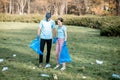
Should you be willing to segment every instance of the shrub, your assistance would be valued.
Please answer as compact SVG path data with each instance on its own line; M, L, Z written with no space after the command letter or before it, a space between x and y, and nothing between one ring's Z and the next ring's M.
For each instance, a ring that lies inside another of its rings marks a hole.
M100 30L100 35L103 36L120 36L120 17L116 16L112 17L114 16L110 17L104 17L102 18L103 22L102 26Z
M100 17L91 16L93 17L85 16L80 17L82 16L65 15L63 16L64 22L64 24L67 25L69 25L82 26L94 28L99 28L102 24L100 20L99 22L100 18ZM30 22L39 23L40 21L41 20L45 17L42 15L33 14L27 15L19 15L15 14L17 15L13 14L15 15L5 14L0 14L0 21L3 22ZM56 20L58 20L56 19L60 16L53 16L53 19Z
M113 36L118 37L119 36L120 38L120 25L115 26L114 24L114 26L110 26L106 28L102 28L100 32L100 35L103 36Z
M101 18L99 17L70 17L72 18L68 17L70 18L65 19L64 23L67 25L73 25L78 26L82 26L86 27L95 28L99 29L102 25L101 20L100 22Z
M93 28L99 29L101 30L100 33L101 36L119 36L120 31L119 26L120 28L120 17L116 16L104 16L106 17L102 16L79 16L69 15L66 15L62 16L64 20L64 24L67 25L81 26ZM15 15L6 14L0 14L0 22L26 22L30 23L28 22L39 23L44 17L44 15L34 14L24 15L20 15L14 14ZM52 18L56 21L59 16L52 16Z
M5 14L0 14L0 22L32 22L39 23L40 21L43 17L43 15L32 14L28 15L21 15L13 14L15 15Z

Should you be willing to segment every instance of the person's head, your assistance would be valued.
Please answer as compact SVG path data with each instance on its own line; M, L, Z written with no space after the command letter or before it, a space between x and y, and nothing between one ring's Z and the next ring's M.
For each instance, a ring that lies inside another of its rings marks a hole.
M63 18L58 18L57 21L58 25L61 26L63 25Z
M48 14L47 12L45 16L47 21L49 21L51 17L51 13L48 12Z

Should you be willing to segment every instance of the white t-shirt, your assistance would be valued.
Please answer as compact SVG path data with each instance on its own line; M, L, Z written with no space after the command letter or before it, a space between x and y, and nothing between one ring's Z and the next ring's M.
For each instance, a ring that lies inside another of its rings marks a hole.
M58 25L57 33L58 31L58 38L65 38L65 31L67 30L66 26L62 25L64 26L60 27Z
M52 39L52 29L55 28L55 22L53 20L47 21L45 19L40 22L39 26L41 30L40 37L43 39Z

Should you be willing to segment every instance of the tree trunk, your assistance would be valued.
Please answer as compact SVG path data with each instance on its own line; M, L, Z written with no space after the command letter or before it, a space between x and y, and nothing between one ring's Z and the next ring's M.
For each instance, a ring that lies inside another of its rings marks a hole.
M53 12L54 10L53 14L57 16L57 14L58 16L60 11L59 10L60 6L60 2L62 1L58 0L54 0L52 4L51 5L55 6L54 7L54 8ZM55 5L53 5L53 4L54 4Z
M85 8L85 14L89 11L89 7L88 4L89 4L88 0L84 0Z
M62 1L62 3L60 7L60 15L63 15L65 11L65 4L66 6L65 1Z
M4 3L4 13L7 13L7 5L8 4Z
M120 17L120 0L119 3L118 14Z
M119 0L116 0L116 15L117 17L120 13L119 12L120 8L120 4Z
M82 15L85 15L86 11L86 4L85 0L83 0L79 3L83 3L81 5L81 11Z
M21 14L24 14L24 2L23 1L25 0L22 0L21 3Z
M28 0L28 9L27 13L30 14L30 0Z
M23 14L24 14L24 9L26 5L26 0L18 0L18 10L20 15Z
M9 14L11 14L12 10L12 0L10 0L9 3Z
M55 7L54 11L54 15L57 16L58 14L58 7Z
M14 0L12 0L12 7L11 11L12 9L11 13L14 14L15 12L15 4Z
M17 4L17 13L21 14L20 13L20 7L18 2Z
M67 14L68 8L68 2L66 0L65 7L65 14Z

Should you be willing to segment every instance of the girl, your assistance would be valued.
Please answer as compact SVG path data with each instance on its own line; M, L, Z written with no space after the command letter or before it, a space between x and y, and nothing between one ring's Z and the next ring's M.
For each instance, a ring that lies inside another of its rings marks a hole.
M67 41L67 37L66 26L63 25L63 19L62 18L58 18L57 22L58 24L58 30L57 28L58 35L58 39L56 45L56 60L57 64L56 67L53 68L56 69L60 66L59 63L59 56L64 42ZM66 68L66 63L62 63L62 66L61 71L65 70Z

